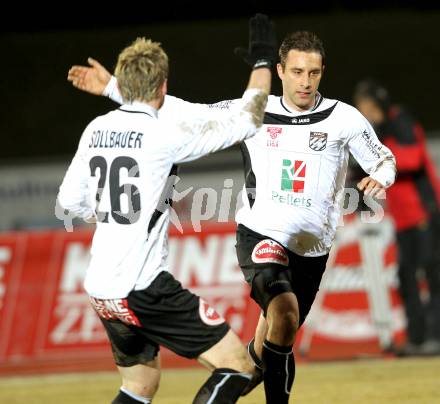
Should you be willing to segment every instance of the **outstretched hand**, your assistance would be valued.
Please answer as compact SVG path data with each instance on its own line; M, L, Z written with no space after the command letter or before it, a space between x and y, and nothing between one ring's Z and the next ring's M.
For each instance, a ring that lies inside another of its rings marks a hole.
M359 190L364 192L364 195L375 197L380 199L384 198L386 193L385 191L385 187L379 182L370 177L364 177L357 185L357 186Z
M88 60L90 67L86 66L79 66L75 65L70 68L67 79L72 82L73 86L83 91L98 95L102 95L104 90L112 76L99 62L89 57Z

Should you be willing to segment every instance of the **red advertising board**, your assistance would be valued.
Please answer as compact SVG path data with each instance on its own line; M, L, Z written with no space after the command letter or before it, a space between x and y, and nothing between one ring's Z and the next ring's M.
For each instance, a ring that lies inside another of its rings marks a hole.
M0 234L0 374L31 372L110 369L113 365L105 333L97 316L90 305L82 286L89 257L89 250L92 234L90 230L69 232L58 231L7 233ZM362 283L362 260L357 239L348 237L334 246L336 253L318 302L307 323L302 328L297 341L299 347L304 335L303 346L309 358L340 358L365 353L379 353L379 347L377 334L370 316L368 296ZM210 303L223 314L244 342L252 337L259 314L259 309L248 296L249 290L236 263L234 223L205 225L201 234L188 229L183 233L172 232L170 239L170 266L176 278ZM403 328L401 306L395 292L394 278L395 264L392 238L384 239L384 278L388 285L392 303L393 333L395 338L401 337ZM195 363L178 357L164 349L162 356L164 367L188 366ZM343 231L351 232L348 224Z

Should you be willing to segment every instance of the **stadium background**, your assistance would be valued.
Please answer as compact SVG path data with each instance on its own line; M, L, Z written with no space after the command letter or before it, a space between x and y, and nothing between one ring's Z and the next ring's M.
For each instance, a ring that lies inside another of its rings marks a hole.
M53 214L53 202L67 164L74 152L81 132L90 120L114 107L112 101L75 91L66 80L67 70L72 64L85 63L88 56L94 57L112 70L119 51L139 35L161 41L171 60L170 93L191 101L210 102L239 97L249 71L232 53L234 46L247 44L247 17L256 11L268 11L275 21L279 39L291 30L306 29L315 31L323 38L328 56L325 75L320 89L325 96L350 102L353 86L361 78L375 76L388 87L394 99L410 108L426 127L432 152L440 168L440 153L437 93L440 87L437 68L440 58L437 34L440 18L440 9L422 2L374 2L364 7L347 1L314 2L308 5L287 1L269 6L263 1L242 1L239 11L232 1L202 6L190 1L176 1L161 5L135 5L122 10L110 7L100 13L81 10L47 16L43 4L30 22L4 15L0 44L5 53L1 69L0 92L4 100L1 110L0 190L0 376L1 402L12 402L16 394L7 395L6 385L21 386L24 403L33 394L10 375L113 369L110 353L103 334L81 288L92 229L84 228L72 235L65 232ZM359 236L363 230L356 217L350 216L341 232L320 308L300 336L297 347L307 338L305 361L372 357L389 359L380 350L381 327L372 309L375 297L368 288L366 264ZM185 235L173 230L171 257L176 276L218 307L245 341L251 336L258 310L249 300L234 261L233 246L233 223L216 224L219 213L217 208L210 220L203 220L202 233L195 233L187 223ZM179 189L213 187L219 197L225 189L224 178L232 178L234 198L242 183L241 159L237 148L232 149L182 168ZM391 338L396 345L404 341L404 319L396 289L395 270L395 253L391 223L386 221L378 229L377 248L383 258L380 278L389 303L386 319L391 326ZM421 369L439 373L440 363L436 361L402 364L386 361L383 376L390 375L397 369L396 386L402 386L401 396L373 395L369 402L424 402L403 390L409 366L427 380ZM374 385L380 377L379 364L371 373L349 364L344 375L359 372L366 375L366 384ZM190 364L166 353L163 360L166 367L185 367ZM184 219L190 219L186 198L177 207ZM303 370L310 377L322 382L325 372L320 374L318 370ZM302 402L333 402L328 393ZM115 377L108 382L109 399L118 381ZM428 380L418 391L433 392ZM273 94L281 94L279 82L275 77ZM355 392L346 398L334 402L352 402ZM49 386L64 386L65 381L56 381ZM89 402L74 395L74 402ZM425 402L436 402L429 394ZM42 402L57 402L46 397Z

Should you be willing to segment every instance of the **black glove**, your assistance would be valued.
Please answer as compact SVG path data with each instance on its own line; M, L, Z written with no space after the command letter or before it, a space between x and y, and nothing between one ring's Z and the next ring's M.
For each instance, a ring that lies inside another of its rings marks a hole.
M277 58L275 33L273 21L272 23L267 16L263 14L257 14L249 20L249 44L248 49L239 47L234 50L235 54L243 59L244 61L255 69L263 67L271 68L274 64Z

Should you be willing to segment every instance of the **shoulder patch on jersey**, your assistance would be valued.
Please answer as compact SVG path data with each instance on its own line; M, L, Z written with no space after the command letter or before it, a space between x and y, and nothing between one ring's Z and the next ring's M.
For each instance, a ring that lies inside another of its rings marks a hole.
M269 239L264 239L255 245L252 254L252 261L256 263L272 263L279 264L284 266L288 266L289 262L288 256L283 246L277 242L273 240Z
M212 307L205 301L201 298L199 298L199 314L202 321L206 324L210 326L220 325L221 324L225 322L225 320L222 316L218 314L216 310Z

